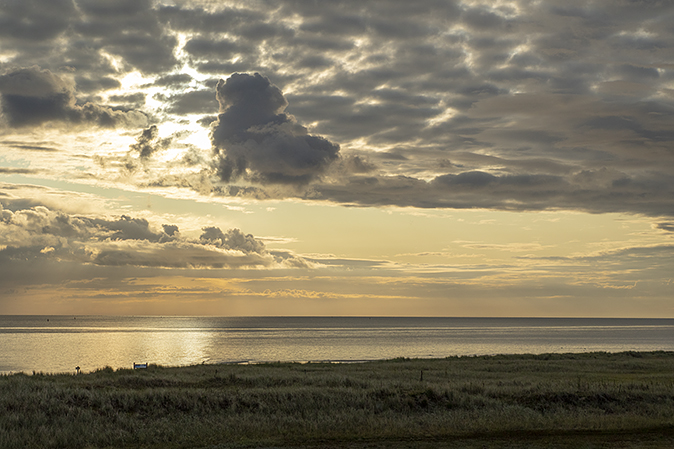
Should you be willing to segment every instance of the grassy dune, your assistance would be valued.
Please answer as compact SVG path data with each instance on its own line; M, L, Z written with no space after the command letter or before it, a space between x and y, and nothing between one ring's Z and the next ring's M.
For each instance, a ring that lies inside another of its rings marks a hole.
M517 355L436 359L403 359L353 364L318 364L204 365L175 368L152 366L144 370L114 370L107 368L89 374L31 375L18 374L0 377L0 448L124 448L354 447L359 448L552 447L674 447L674 353L655 353Z

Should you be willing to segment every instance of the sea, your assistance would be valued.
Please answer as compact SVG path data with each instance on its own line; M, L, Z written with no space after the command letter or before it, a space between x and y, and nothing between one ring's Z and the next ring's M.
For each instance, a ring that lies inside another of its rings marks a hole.
M127 316L0 316L0 373L74 373L77 366L84 373L103 368L132 368L135 362L171 366L228 363L247 364L269 362L326 362L343 363L398 358L437 358L480 355L643 351L674 351L674 319L558 318L454 318L382 317L187 317Z

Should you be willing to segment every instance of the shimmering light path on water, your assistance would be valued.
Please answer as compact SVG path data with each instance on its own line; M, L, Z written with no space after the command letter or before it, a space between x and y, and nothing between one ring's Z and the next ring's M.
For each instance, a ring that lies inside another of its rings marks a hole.
M119 368L142 362L164 365L186 365L204 363L286 361L356 361L406 357L415 358L512 353L652 351L657 350L674 351L674 319L475 318L251 317L220 318L206 317L10 316L0 316L0 372L73 372L76 365L86 372L107 366Z

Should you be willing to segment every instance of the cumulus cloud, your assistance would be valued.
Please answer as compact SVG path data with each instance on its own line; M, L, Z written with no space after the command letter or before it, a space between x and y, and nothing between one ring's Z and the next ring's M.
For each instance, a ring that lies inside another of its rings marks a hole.
M288 104L281 91L266 78L257 73L253 75L245 74L233 74L227 81L221 80L217 86L217 98L220 105L220 113L212 131L212 141L216 151L217 173L223 181L228 182L242 178L263 183L303 185L315 179L339 156L339 146L321 137L308 134L306 128L298 124L293 116L284 112Z
M224 233L218 227L208 227L203 229L203 232L199 239L202 243L214 245L221 248L240 250L246 253L257 253L261 254L267 252L263 243L255 239L253 235L249 234L244 234L238 229L231 229Z
M48 70L42 70L34 65L34 67L17 69L0 76L0 91L3 114L9 125L13 127L33 126L52 121L74 123L92 123L103 127L124 126L135 126L146 123L146 116L138 112L127 112L117 111L92 103L77 104L73 85Z
M73 215L39 206L9 210L0 205L0 265L10 264L14 261L54 261L90 264L105 266L121 266L199 268L271 267L277 266L292 267L308 266L303 259L289 252L270 252L260 240L237 229L230 229L224 232L216 227L206 227L198 239L192 239L182 236L176 225L165 224L158 228L153 227L148 220L124 215L111 219Z

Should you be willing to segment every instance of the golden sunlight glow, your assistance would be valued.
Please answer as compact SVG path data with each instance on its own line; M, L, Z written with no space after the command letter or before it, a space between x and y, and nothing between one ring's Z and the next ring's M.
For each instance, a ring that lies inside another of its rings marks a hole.
M457 112L455 109L445 106L443 101L440 106L446 108L443 112L427 120L427 128L433 127L445 122L449 120L457 114Z

